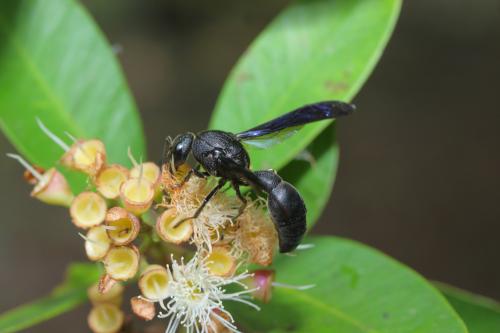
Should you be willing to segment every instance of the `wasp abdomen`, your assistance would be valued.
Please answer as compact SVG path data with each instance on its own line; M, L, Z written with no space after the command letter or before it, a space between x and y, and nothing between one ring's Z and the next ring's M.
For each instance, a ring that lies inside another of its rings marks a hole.
M259 171L255 173L261 182L260 186L268 195L268 208L278 233L280 252L284 253L292 251L298 246L306 230L306 207L302 198L296 189L289 183L284 181L272 170L266 171Z

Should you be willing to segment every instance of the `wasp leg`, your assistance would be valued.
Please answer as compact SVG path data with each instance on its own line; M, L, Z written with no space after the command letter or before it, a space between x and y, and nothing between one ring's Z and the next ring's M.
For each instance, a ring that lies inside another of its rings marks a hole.
M234 217L233 216L233 221L238 219L241 216L245 209L247 205L247 200L241 193L239 185L235 182L233 180L232 184L232 188L233 187L235 191L237 196L242 203L240 207L239 208L238 214Z
M219 190L226 184L227 180L225 179L220 179L219 182L203 200L201 204L198 208L193 216L182 219L179 221L175 223L174 228L176 227L183 222L188 220L197 218L199 216L206 205Z

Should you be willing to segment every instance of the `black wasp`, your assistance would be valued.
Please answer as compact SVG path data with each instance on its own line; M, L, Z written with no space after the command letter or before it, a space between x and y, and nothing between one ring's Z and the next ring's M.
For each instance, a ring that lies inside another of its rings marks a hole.
M242 204L237 217L242 213L246 206L247 201L240 191L240 186L252 186L255 190L265 192L267 196L267 203L269 211L278 233L280 252L290 252L298 246L306 230L306 209L303 199L295 188L289 183L284 181L274 170L250 171L250 158L242 143L263 148L267 147L296 132L300 126L313 122L326 119L331 119L350 114L355 109L354 105L336 101L325 101L304 106L254 128L237 134L216 130L203 131L196 134L190 133L179 135L173 140L167 138L164 157L171 171L184 164L191 152L198 164L188 172L182 183L186 182L193 175L204 178L210 176L219 177L218 183L206 197L193 216L186 219L197 218L205 206L209 201L226 183L230 182Z

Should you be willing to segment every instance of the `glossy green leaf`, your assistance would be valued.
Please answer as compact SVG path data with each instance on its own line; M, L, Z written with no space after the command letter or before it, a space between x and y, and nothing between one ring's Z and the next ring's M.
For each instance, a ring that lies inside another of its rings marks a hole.
M487 333L500 332L500 303L491 299L440 283L438 283L437 286L464 321L468 328L470 333Z
M339 156L339 147L335 140L335 131L332 123L328 128L319 135L307 148L303 153L300 160L294 160L284 167L279 173L282 177L296 186L305 201L307 209L307 219L308 227L310 227L317 221L329 199L335 178Z
M15 332L32 326L71 310L87 300L87 288L98 279L100 272L98 266L94 264L72 264L68 269L65 282L58 287L49 295L40 299L13 309L0 315L0 332L4 333Z
M314 248L301 251L294 257L281 256L276 264L276 281L294 285L316 284L314 288L304 291L274 287L271 303L263 305L260 312L250 309L244 305L227 304L233 311L236 319L241 325L245 332L285 332L374 333L467 333L465 325L445 299L433 286L415 272L381 253L364 245L348 240L329 237L310 238L305 242L315 244Z
M226 82L215 109L210 127L235 132L248 129L305 104L330 99L351 100L366 80L380 57L391 34L399 13L401 0L380 0L376 1L356 0L303 0L295 2L282 12L256 39L242 57ZM254 170L271 167L279 169L285 165L311 142L331 122L323 121L305 126L298 134L282 143L264 151L252 151L252 163Z
M99 138L105 142L109 160L113 162L128 163L126 151L129 145L136 155L144 154L144 142L141 123L133 100L112 50L92 19L80 4L73 0L2 0L0 4L0 127L17 149L32 162L47 167L53 165L60 157L63 151L45 136L37 125L35 119L40 118L45 125L68 143L72 141L64 134L65 130L77 138Z

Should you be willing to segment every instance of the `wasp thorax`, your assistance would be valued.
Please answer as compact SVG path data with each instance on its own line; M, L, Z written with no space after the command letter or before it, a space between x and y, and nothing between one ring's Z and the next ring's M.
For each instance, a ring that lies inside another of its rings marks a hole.
M123 299L123 295L124 287L119 283L115 283L105 292L99 292L99 285L100 284L96 283L87 289L87 294L89 299L92 303L94 305L105 303L110 303L119 306L121 305Z
M135 276L138 270L140 257L139 251L136 247L132 245L133 246L119 246L111 248L108 252L104 259L104 265L107 275L114 280L123 281L127 280Z
M100 140L76 140L74 144L70 148L63 156L61 159L61 164L71 169L83 172L89 175L94 176L98 173L105 164L106 160L106 153L104 145Z
M213 246L211 251L206 257L206 266L210 273L218 276L225 277L233 275L237 267L236 258L231 255L229 249L224 246Z
M114 333L118 332L121 328L124 322L124 315L122 311L116 305L109 303L104 303L93 307L88 317L88 324L91 329L94 333Z
M95 184L97 189L105 198L110 199L117 199L120 195L120 189L123 183L128 179L129 175L129 171L124 167L120 165L115 164L104 167L96 176L95 179Z
M87 232L86 236L82 236L85 240L85 251L87 256L90 260L95 261L102 259L106 255L109 250L111 246L111 242L103 225L99 226L91 227Z
M129 212L125 209L120 207L114 207L107 211L105 222L105 228L110 239L116 245L126 245L130 243L138 236L140 229L140 220L136 216Z
M143 296L149 300L154 301L158 301L168 297L168 292L169 274L166 268L162 266L158 265L150 265L144 270L139 279L139 288Z
M192 220L188 220L178 223L182 220L182 216L178 216L175 208L170 208L162 213L158 218L156 224L156 232L164 241L176 244L179 244L183 242L188 241L193 233Z
M77 226L84 229L92 227L100 224L104 221L106 214L107 207L106 202L101 196L93 192L82 192L74 199L70 207L70 214L72 218L73 223Z

